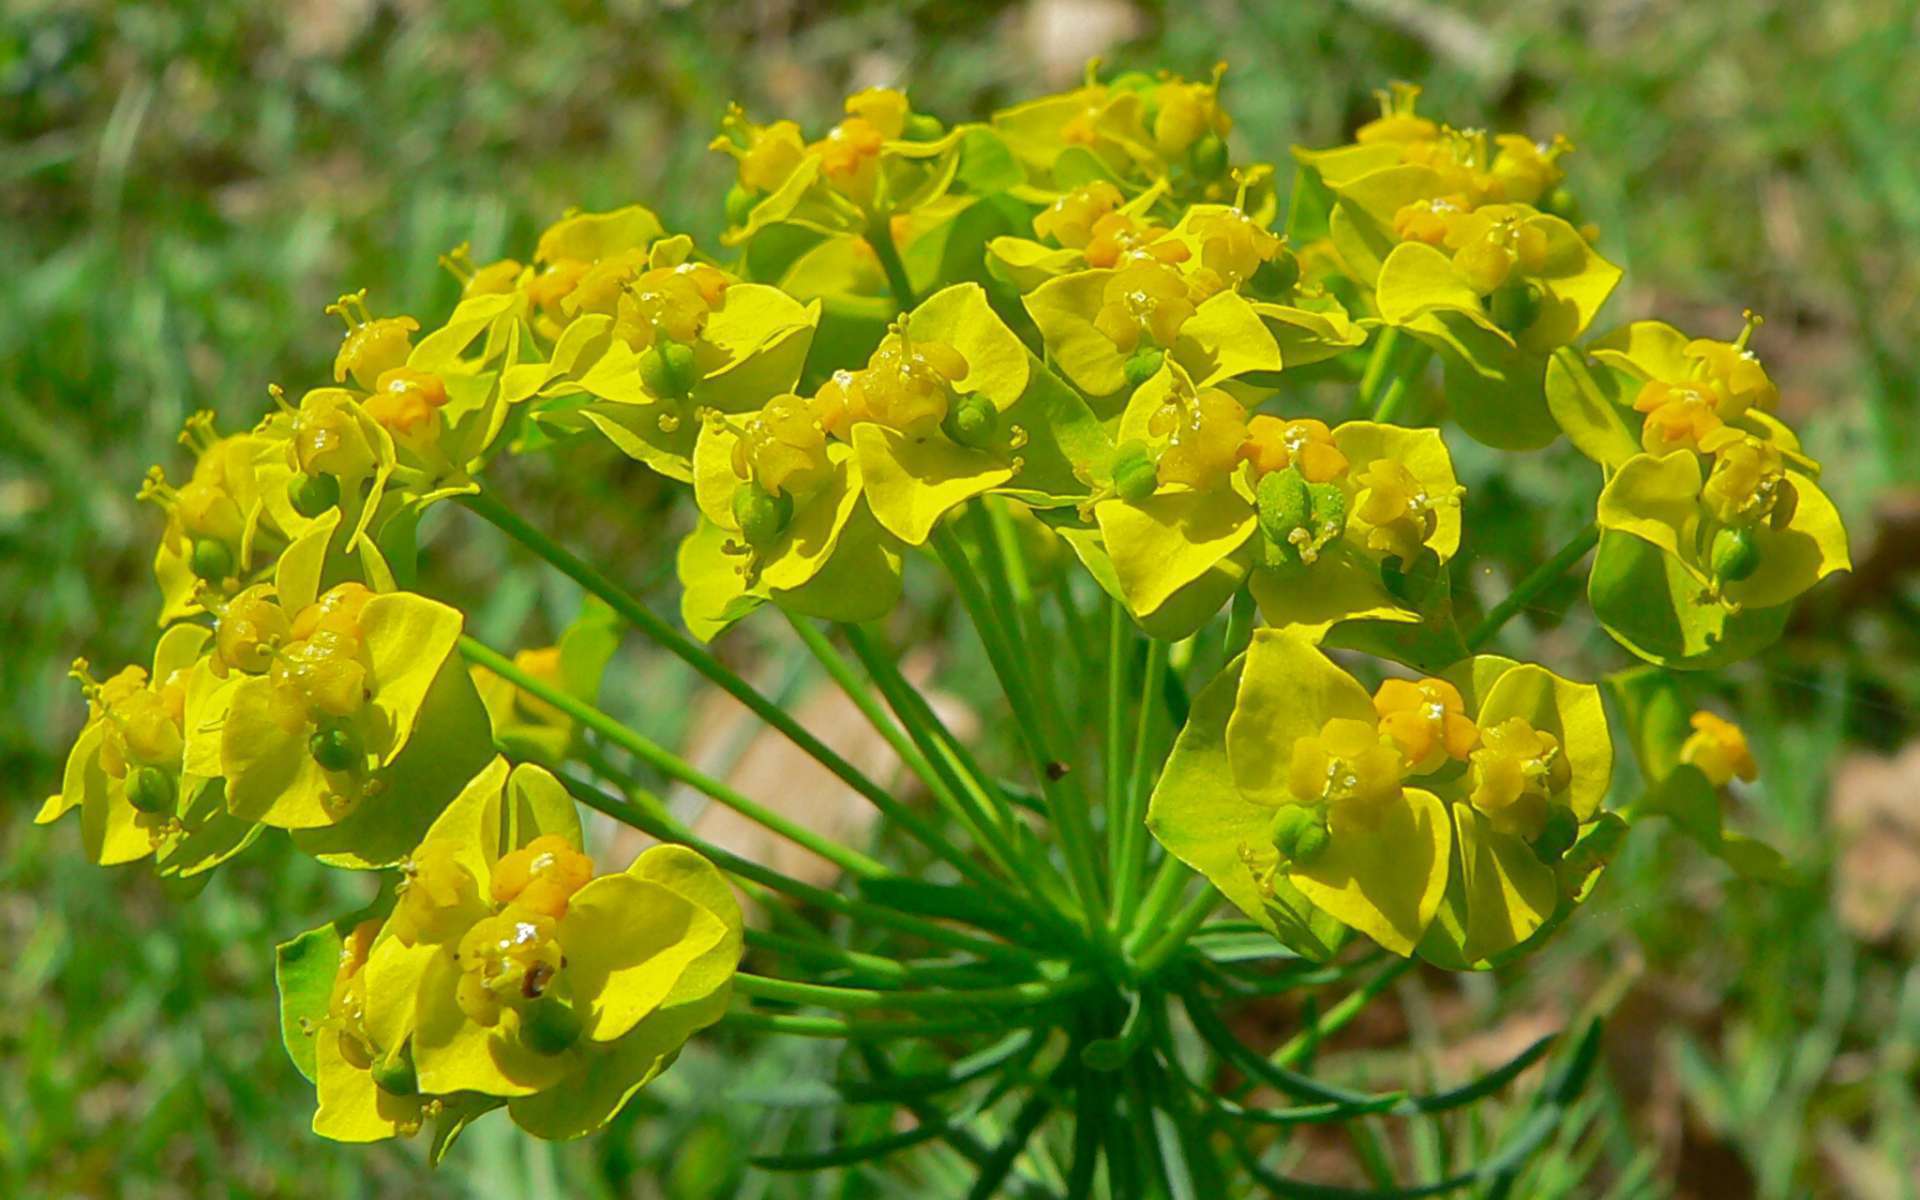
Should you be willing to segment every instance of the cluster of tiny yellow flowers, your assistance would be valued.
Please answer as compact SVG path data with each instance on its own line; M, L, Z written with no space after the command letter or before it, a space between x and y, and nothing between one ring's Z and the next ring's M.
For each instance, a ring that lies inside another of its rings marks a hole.
M206 873L273 829L330 866L389 874L376 908L314 929L280 948L290 1053L318 1090L317 1132L357 1142L433 1129L437 1148L494 1107L540 1137L598 1129L727 1006L743 936L730 885L692 850L658 846L615 873L597 869L558 769L581 749L568 714L463 661L461 609L414 591L417 526L432 505L480 493L488 465L573 439L596 439L691 491L697 515L676 552L685 628L708 641L763 605L849 624L882 618L899 602L905 563L967 505L1002 506L1063 553L1153 638L1187 640L1230 605L1259 626L1197 699L1147 815L1153 835L1277 938L1320 957L1351 933L1458 970L1484 968L1523 948L1587 895L1622 826L1604 807L1615 755L1599 687L1469 646L1446 598L1468 508L1447 437L1523 451L1565 438L1602 469L1589 593L1597 620L1630 652L1665 669L1715 667L1777 637L1791 601L1847 561L1845 533L1751 346L1758 318L1729 343L1646 321L1587 337L1618 280L1564 175L1570 143L1445 126L1397 87L1349 145L1295 152L1299 176L1284 226L1273 165L1234 161L1219 72L1204 80L1090 70L1080 87L950 127L888 88L859 92L823 133L730 111L713 146L737 162L718 259L641 207L565 215L523 257L478 263L464 245L444 257L461 297L442 323L378 311L364 291L328 307L346 326L330 379L296 397L277 388L256 426L224 434L199 413L181 435L194 460L183 481L155 467L140 494L165 514L153 565L164 603L154 658L100 680L76 663L89 713L43 822L78 808L88 852L103 865L149 858L167 876ZM1447 429L1406 424L1388 404L1310 412L1296 377L1350 382L1432 355L1445 367ZM1740 729L1704 711L1643 764L1653 786L1724 788L1756 776ZM592 638L519 652L518 672L589 700L608 653Z

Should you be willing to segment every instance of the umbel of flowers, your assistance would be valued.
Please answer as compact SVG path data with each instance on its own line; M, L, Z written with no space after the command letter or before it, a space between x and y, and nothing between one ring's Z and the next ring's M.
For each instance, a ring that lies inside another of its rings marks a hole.
M859 1038L859 1022L793 1011L1000 1014L982 1026L897 1019L898 1034L1064 1030L1086 1053L1046 1068L1059 1086L1105 1089L1089 1071L1127 1069L1185 1114L1179 1052L1141 1008L1176 995L1220 1054L1247 1066L1206 1008L1211 944L1193 936L1224 897L1279 956L1329 960L1357 941L1453 970L1481 970L1530 952L1591 893L1630 820L1662 814L1749 875L1780 872L1779 857L1720 823L1722 791L1756 772L1739 727L1696 705L1684 674L1756 653L1780 633L1793 600L1847 562L1846 535L1756 353L1757 317L1727 341L1640 320L1596 337L1592 325L1620 279L1563 168L1571 144L1445 126L1397 87L1347 146L1301 150L1285 214L1273 165L1234 161L1220 80L1090 72L1082 87L949 127L892 89L858 93L825 131L730 111L715 146L738 163L717 254L638 207L563 216L520 258L445 257L461 296L443 322L380 312L363 292L332 305L346 332L332 370L234 433L191 417L184 478L152 470L162 630L152 660L104 677L75 664L88 714L42 822L77 809L87 852L103 865L149 859L162 875L201 876L268 834L368 880L368 905L281 945L278 966L288 1052L317 1089L316 1132L354 1142L432 1131L436 1159L465 1124L498 1107L537 1137L573 1137L601 1127L708 1025ZM847 782L932 855L940 880L913 880L708 776L596 708L600 679L628 625L686 661ZM683 632L498 500L485 478L521 457L596 439L689 492L674 535ZM1475 509L1453 449L1538 450L1562 439L1599 469L1591 524L1480 619L1451 566L1476 550ZM583 585L591 603L556 642L504 655L465 636L460 606L419 592L421 514L449 500L476 512ZM877 631L925 560L943 564L1005 691L1037 821L904 682ZM897 750L928 804L880 788L703 646L763 606L777 607ZM1489 647L1524 604L1594 549L1587 586L1594 617L1641 666L1600 685ZM646 778L689 785L838 865L853 893L809 886L705 844L642 787ZM579 816L584 803L662 842L614 863ZM872 947L849 948L775 899L852 916ZM801 933L745 929L736 886ZM1645 788L1622 797L1613 767L1631 745ZM1075 691L1105 692L1105 719L1082 731ZM744 946L802 979L738 973ZM836 622L880 698L814 623ZM1088 603L1109 614L1105 648L1081 638ZM1338 1092L1326 1117L1382 1111Z

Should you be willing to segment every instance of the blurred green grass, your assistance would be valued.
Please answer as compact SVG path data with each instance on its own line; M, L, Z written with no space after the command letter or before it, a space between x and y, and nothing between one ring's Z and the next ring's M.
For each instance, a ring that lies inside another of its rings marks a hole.
M1920 683L1911 545L1873 548L1873 531L1917 484L1920 304L1919 8L1910 0L1471 4L1445 8L1418 0L1172 5L1070 0L1032 4L723 2L514 5L483 0L309 0L281 6L23 0L0 14L0 772L0 935L13 957L0 1000L0 1194L437 1194L735 1194L728 1167L753 1121L718 1101L726 1066L701 1050L654 1091L677 1105L670 1125L635 1119L589 1146L529 1149L484 1129L436 1176L408 1149L341 1150L307 1135L308 1093L280 1056L271 1014L269 945L348 903L360 886L265 845L187 905L136 870L102 872L85 863L74 827L29 827L82 710L65 665L77 653L114 665L144 656L158 604L146 561L158 518L131 499L146 464L177 461L172 437L189 411L213 407L229 429L254 419L270 380L297 388L325 371L337 334L319 309L341 291L366 285L380 310L444 311L455 292L434 256L469 238L482 257L522 247L564 207L649 202L677 229L713 234L728 169L704 147L728 99L818 124L858 85L906 81L920 108L963 119L1077 74L1087 31L1114 30L1111 63L1200 73L1224 56L1242 154L1282 159L1289 143L1339 141L1391 76L1423 82L1433 113L1575 138L1573 173L1629 283L1612 316L1659 314L1727 336L1748 304L1770 318L1759 343L1856 533L1856 555L1879 553L1884 575L1824 589L1787 643L1728 683L1768 771L1745 819L1808 867L1804 886L1759 891L1668 840L1638 839L1587 922L1513 990L1512 1005L1590 984L1595 960L1628 952L1645 964L1636 994L1657 1012L1615 1043L1665 1066L1638 1083L1624 1062L1618 1094L1682 1193L1912 1195L1916 1177L1914 1082L1920 991L1898 945L1862 945L1835 917L1826 784L1850 747L1893 748L1911 737ZM565 609L566 594L462 543L438 564L451 578L498 579L481 619L504 633ZM606 458L573 521L603 548L655 553L631 515L599 521L651 485ZM1514 472L1513 499L1569 513L1589 496L1542 462ZM535 464L520 473L533 503L552 502Z

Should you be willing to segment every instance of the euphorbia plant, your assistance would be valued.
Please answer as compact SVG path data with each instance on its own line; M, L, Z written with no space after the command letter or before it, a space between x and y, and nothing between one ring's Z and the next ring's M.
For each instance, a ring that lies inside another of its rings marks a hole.
M1618 279L1560 166L1569 145L1446 127L1398 88L1349 146L1301 152L1283 225L1273 166L1232 162L1219 81L1090 73L1083 87L950 127L888 90L863 91L823 136L731 112L715 145L739 161L718 258L641 208L566 216L520 261L447 256L464 296L439 327L342 298L347 333L330 379L229 436L194 418L187 483L155 471L143 493L167 512L156 563L165 627L151 666L83 682L90 713L42 821L78 807L91 855L194 877L277 829L323 862L367 875L368 904L280 946L281 1019L293 1063L317 1085L316 1132L352 1142L431 1132L433 1157L494 1108L541 1138L599 1129L707 1026L847 1043L844 1098L907 1113L899 1132L773 1154L767 1167L828 1169L942 1142L978 1167L976 1193L1341 1195L1284 1174L1289 1127L1384 1116L1432 1121L1506 1086L1551 1049L1549 1038L1488 1075L1432 1093L1362 1091L1304 1073L1315 1048L1413 963L1480 972L1532 954L1591 892L1634 817L1665 814L1745 873L1782 869L1766 847L1721 827L1721 790L1754 771L1737 725L1691 706L1683 675L1762 650L1798 594L1846 563L1845 536L1745 331L1728 343L1641 321L1596 338L1589 330ZM623 626L679 658L849 785L915 853L891 862L707 774L597 704ZM598 438L692 493L678 528L679 623L627 590L632 564L594 564L514 511L489 483L519 458ZM453 502L580 584L591 603L555 645L504 651L466 635L460 606L418 593L421 513ZM1481 514L1453 449L1539 450L1562 437L1599 468L1593 521L1486 610L1459 581ZM911 786L883 787L706 647L770 607L897 755ZM978 743L958 738L902 672L890 642L906 572L940 572L1001 687ZM1641 665L1600 686L1531 660L1511 620L1596 548L1588 584L1595 617ZM1589 1024L1524 1118L1417 1195L1481 1184L1503 1193L1570 1105L1594 1058ZM685 785L831 862L841 882L813 885L704 841L648 789ZM1278 1049L1242 1042L1227 1013L1270 995L1352 985ZM660 841L625 864L594 856L582 807ZM1632 744L1643 788L1615 787L1616 744ZM1222 1067L1284 1099L1223 1087Z

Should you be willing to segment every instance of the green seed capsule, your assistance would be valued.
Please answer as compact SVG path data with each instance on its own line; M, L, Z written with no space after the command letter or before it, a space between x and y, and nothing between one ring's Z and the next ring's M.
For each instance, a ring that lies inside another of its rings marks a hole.
M745 225L759 200L758 194L741 184L737 183L728 190L725 200L725 213L730 224L737 227Z
M771 493L755 481L746 481L736 488L731 503L733 515L748 545L758 547L769 545L785 531L792 517L794 501L787 492Z
M126 797L131 806L141 812L151 814L170 812L175 807L176 785L173 775L159 767L139 766L132 769L126 777Z
M1279 547L1291 547L1290 537L1295 531L1307 526L1312 514L1312 499L1310 486L1297 469L1290 466L1262 476L1256 488L1259 527L1268 540Z
M1120 447L1114 461L1113 484L1116 494L1127 501L1138 502L1152 495L1158 486L1157 466L1151 452L1145 444L1136 440L1127 442Z
M1318 856L1325 848L1329 839L1326 827L1319 812L1305 806L1289 804L1277 809L1269 825L1269 834L1273 844L1283 858L1294 862L1305 863Z
M543 1055L559 1054L576 1043L583 1032L584 1021L572 1006L555 994L547 992L521 1011L520 1040L527 1048Z
M194 575L209 582L218 582L232 577L235 563L233 553L224 542L217 539L204 538L193 541L190 553L189 564Z
M1532 840L1532 846L1536 853L1543 861L1552 862L1559 860L1574 844L1578 836L1578 823L1571 809L1556 805L1549 809L1542 831Z
M1218 178L1226 172L1229 164L1229 152L1224 140L1216 134L1209 133L1198 140L1191 149L1191 161L1195 175L1200 179L1210 181Z
M1710 567L1715 578L1724 582L1739 582L1750 578L1760 565L1761 551L1753 529L1746 527L1726 527L1715 533L1710 552Z
M334 726L317 731L309 739L310 754L319 765L329 771L346 771L362 759L362 753L358 738L345 726Z
M1544 198L1541 206L1543 211L1559 217L1571 223L1577 224L1581 219L1581 210L1577 199L1571 189L1562 186L1556 188Z
M676 342L663 340L640 355L638 367L643 383L649 391L659 396L680 398L687 396L698 381L693 351L690 347Z
M1257 295L1268 297L1278 297L1289 293L1299 283L1300 271L1298 259L1292 252L1283 248L1273 259L1263 263L1257 268L1250 281L1252 289Z
M418 1094L417 1076L410 1041L403 1044L398 1051L375 1060L370 1070L373 1081L381 1090L395 1096L410 1097Z
M339 482L334 476L326 474L312 475L301 473L294 476L289 484L288 498L292 506L299 515L312 519L337 506L340 498Z
M1114 90L1147 93L1152 92L1157 88L1159 81L1150 73L1139 71L1128 71L1116 76L1108 86Z
M1486 306L1493 323L1509 333L1518 334L1531 327L1539 317L1542 306L1542 293L1537 285L1522 281L1512 281L1500 287L1487 297Z
M925 142L937 140L945 134L946 130L942 122L931 114L913 113L907 117L902 132L904 141Z
M942 428L952 440L960 445L975 449L987 449L991 444L997 429L998 411L989 399L978 394L960 396L950 408Z
M1165 352L1159 348L1147 347L1138 351L1126 360L1123 369L1123 375L1129 389L1135 389L1154 377L1161 369L1165 360Z
M1311 519L1315 539L1323 543L1345 531L1348 517L1348 501L1346 495L1337 484L1326 482L1308 484Z

